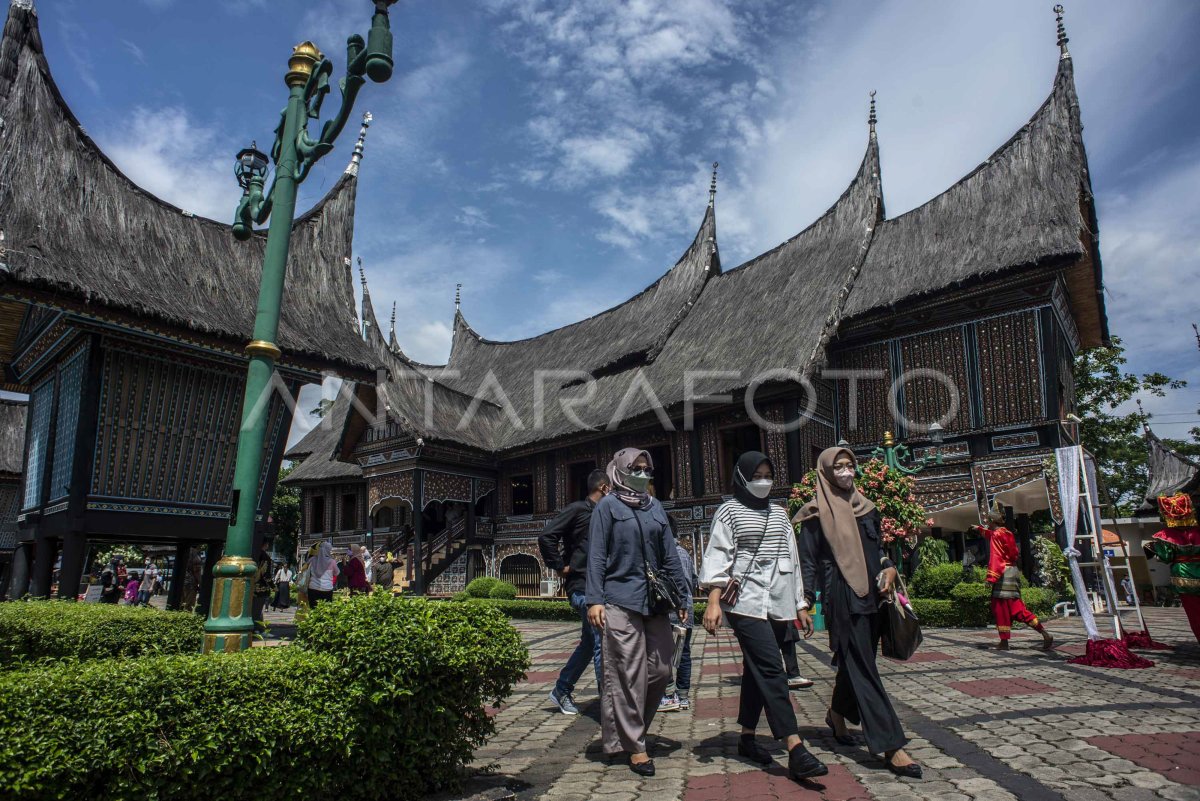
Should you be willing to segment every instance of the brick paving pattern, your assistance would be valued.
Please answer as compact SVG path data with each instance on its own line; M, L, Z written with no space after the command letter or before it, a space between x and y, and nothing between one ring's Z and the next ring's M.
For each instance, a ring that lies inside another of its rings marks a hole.
M907 749L924 767L924 780L898 779L862 747L837 745L822 724L834 681L823 634L799 645L801 670L816 686L792 692L806 743L831 769L820 782L796 783L787 778L784 746L771 738L764 718L757 739L776 756L776 766L766 771L736 755L740 653L727 630L712 638L700 629L694 633L692 710L659 714L651 728L650 749L658 774L649 780L635 776L622 761L611 762L600 750L596 690L591 669L585 671L575 696L583 715L563 716L547 697L550 684L578 639L578 624L517 621L534 661L529 677L494 715L498 732L477 754L475 767L482 770L462 795L507 784L521 801L693 801L797 799L917 801L1200 801L1200 653L1180 609L1152 609L1147 612L1154 639L1176 646L1173 650L1144 652L1157 666L1139 671L1106 670L1067 664L1070 652L1082 650L1084 635L1077 619L1048 622L1063 651L1041 652L1041 637L1024 629L1014 632L1011 652L994 651L995 631L929 629L918 658L903 662L880 660L880 671L911 741Z

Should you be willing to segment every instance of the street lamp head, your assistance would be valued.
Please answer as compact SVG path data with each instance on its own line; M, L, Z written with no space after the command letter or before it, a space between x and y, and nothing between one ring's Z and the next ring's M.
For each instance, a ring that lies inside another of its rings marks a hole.
M388 8L397 0L373 0L375 11L367 40L367 58L365 68L367 76L374 82L381 83L389 80L393 69L393 41L388 18Z
M933 444L938 445L942 443L944 436L944 429L939 423L935 421L928 428L928 434Z
M240 186L247 191L254 180L264 181L266 176L269 163L268 156L256 148L256 142L252 142L251 146L240 151L236 156L235 173Z

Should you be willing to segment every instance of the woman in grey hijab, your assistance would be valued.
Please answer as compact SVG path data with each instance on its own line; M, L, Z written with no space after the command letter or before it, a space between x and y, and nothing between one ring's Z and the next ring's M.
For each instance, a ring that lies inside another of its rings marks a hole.
M586 589L589 622L602 632L602 664L601 715L603 749L609 756L628 752L631 770L642 776L654 776L655 767L647 752L645 737L671 676L673 641L667 610L659 608L649 590L648 569L673 584L686 606L687 585L665 510L647 491L654 470L650 454L643 450L627 448L617 452L607 469L612 491L597 503L590 521ZM677 610L686 621L687 609Z

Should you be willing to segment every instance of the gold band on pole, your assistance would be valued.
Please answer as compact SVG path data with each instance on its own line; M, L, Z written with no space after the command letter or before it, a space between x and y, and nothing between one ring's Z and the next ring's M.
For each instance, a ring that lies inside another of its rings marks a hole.
M281 351L277 346L270 342L262 340L252 340L245 348L245 353L250 356L264 356L277 361L281 355Z

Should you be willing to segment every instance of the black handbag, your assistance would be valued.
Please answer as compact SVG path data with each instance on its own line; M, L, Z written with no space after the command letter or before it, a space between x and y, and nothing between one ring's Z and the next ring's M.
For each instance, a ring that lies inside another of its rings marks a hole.
M897 586L893 591L890 598L884 600L880 613L881 648L883 656L899 660L909 660L923 641L923 636L918 618L909 606L902 604L899 597L901 593L908 595L902 579L897 577Z
M678 589L673 582L666 579L658 572L651 568L646 557L645 542L645 537L640 518L635 510L634 515L639 531L639 539L647 585L647 599L651 614L668 614L675 610L683 609L686 605ZM658 562L660 566L664 564L664 556L661 550L661 540L655 542L659 557Z

